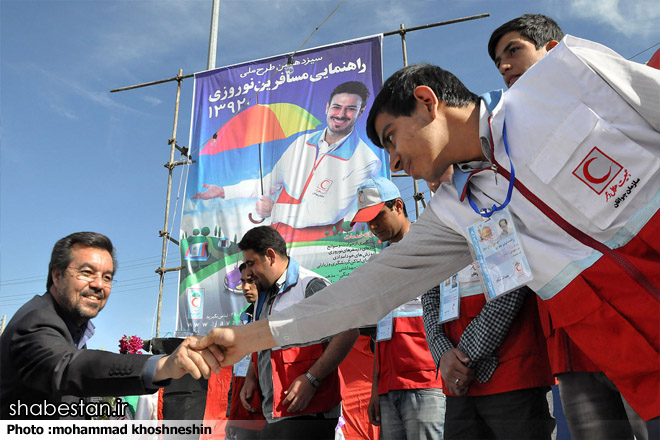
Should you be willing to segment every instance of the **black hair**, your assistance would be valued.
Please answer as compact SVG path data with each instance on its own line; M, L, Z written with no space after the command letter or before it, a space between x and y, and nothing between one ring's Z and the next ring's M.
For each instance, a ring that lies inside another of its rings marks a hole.
M247 250L251 250L264 258L266 254L267 249L271 248L278 254L283 257L287 257L286 243L280 233L270 226L261 226L251 229L246 233L238 244L239 249L243 251Z
M85 246L99 249L103 249L109 252L112 257L113 265L113 275L117 269L117 264L115 256L115 251L111 240L106 236L102 234L94 232L75 232L57 241L52 251L48 269L47 290L53 285L53 280L52 273L56 268L62 272L67 269L73 258L72 256L71 249L74 245L79 244Z
M349 81L339 85L332 91L328 100L329 105L332 101L333 97L338 94L344 93L353 94L360 96L361 100L361 110L365 108L370 93L368 89L364 83L357 81Z
M387 79L371 107L367 121L367 134L370 140L377 146L382 148L379 136L375 129L375 118L382 113L386 113L394 117L405 116L411 116L416 106L416 99L413 93L417 87L423 85L430 87L438 99L443 102L449 107L464 107L470 104L479 102L479 97L468 89L455 75L439 67L427 64L418 64L402 68Z
M384 202L387 207L391 210L393 210L396 200L401 200L403 208L403 213L406 218L408 218L407 210L406 207L405 203L402 198L394 198L396 199L389 200Z
M536 49L539 49L547 43L553 40L560 41L564 36L563 32L559 26L552 18L539 14L525 14L507 22L497 28L492 34L488 43L488 52L492 60L495 61L495 49L503 35L515 31L519 32L521 36L526 38L534 42Z
M242 274L242 273L246 268L247 267L246 263L241 263L241 264L238 269L241 274Z

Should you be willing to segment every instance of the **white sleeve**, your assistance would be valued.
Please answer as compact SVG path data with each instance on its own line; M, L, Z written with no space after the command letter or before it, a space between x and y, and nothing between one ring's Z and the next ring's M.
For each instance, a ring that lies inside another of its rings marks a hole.
M472 262L468 246L464 237L445 226L431 210L427 209L400 242L393 244L354 271L347 277L325 288L323 294L310 297L282 311L274 313L269 317L269 327L276 342L279 346L321 339L352 328L375 324L390 311L440 283Z

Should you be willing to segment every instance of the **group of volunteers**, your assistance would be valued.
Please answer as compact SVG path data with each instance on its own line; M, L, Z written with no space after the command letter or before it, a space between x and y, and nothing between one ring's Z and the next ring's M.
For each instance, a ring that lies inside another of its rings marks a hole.
M241 316L245 325L215 328L205 336L188 337L170 356L118 355L84 348L94 329L90 320L106 305L116 267L113 244L104 235L87 232L71 234L56 243L49 267L47 292L31 300L17 312L0 338L2 418L30 418L18 401L39 407L45 401L65 405L89 396L150 393L187 373L199 379L234 363L226 438L295 439L335 439L341 422L342 387L338 367L351 350L362 328L377 325L373 333L373 382L366 415L384 439L549 439L553 436L550 386L558 384L563 411L572 439L660 439L660 97L660 71L625 59L603 45L564 34L552 18L527 13L498 27L492 34L487 48L508 89L477 96L448 71L433 65L409 65L388 78L370 107L366 131L373 144L389 152L390 168L426 181L435 194L421 216L412 224L398 188L387 178L369 176L357 189L357 212L351 222L366 222L385 248L342 280L332 283L288 257L286 237L271 226L254 227L241 238L241 283L248 305Z
M249 353L308 345L353 328L378 324L373 391L368 413L372 423L380 423L382 438L551 438L553 426L545 393L557 381L564 413L572 438L660 438L660 193L660 71L628 60L599 44L564 34L554 21L542 15L524 15L497 28L488 44L489 52L509 90L475 96L453 74L433 65L414 65L399 70L386 81L370 108L366 131L373 143L389 152L391 172L402 171L438 189L429 206L414 224L388 231L381 220L398 215L400 208L386 182L376 178L360 189L358 220L369 221L373 233L390 245L346 277L324 288L323 292L285 307L272 308L267 316L245 326L216 328L190 346L211 350L222 365L233 364ZM425 336L446 397L445 415L434 409L437 383L420 344L420 313L424 322ZM360 215L371 193L382 189L386 195L371 212L375 217ZM324 384L310 366L310 385ZM407 377L409 362L416 364L415 382ZM430 413L444 421L439 428ZM438 183L451 172L451 182Z

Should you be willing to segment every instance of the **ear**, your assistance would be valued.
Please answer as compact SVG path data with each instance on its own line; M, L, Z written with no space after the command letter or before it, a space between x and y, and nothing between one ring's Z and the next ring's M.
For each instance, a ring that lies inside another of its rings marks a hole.
M275 261L276 253L272 248L268 248L265 255L268 260L270 266L271 265L272 266L273 265Z
M326 109L325 112L326 116L328 114L330 102L329 101L326 105Z
M402 199L398 198L395 201L394 208L397 213L403 213L403 203Z
M424 85L420 85L415 88L414 92L414 96L418 103L418 105L423 105L426 110L435 118L439 103L439 101L433 90L429 87Z
M57 268L54 268L51 273L53 282L52 287L54 287L56 292L57 291L57 287L63 275L63 271Z
M556 45L560 43L556 40L550 40L550 41L546 43L545 48L548 52L556 46Z

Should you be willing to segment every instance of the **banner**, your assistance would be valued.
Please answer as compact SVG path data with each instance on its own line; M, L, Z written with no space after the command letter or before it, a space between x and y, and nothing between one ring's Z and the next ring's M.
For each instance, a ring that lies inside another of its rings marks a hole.
M208 333L215 326L240 324L240 313L247 305L240 288L240 252L237 245L244 233L258 225L273 225L286 240L290 255L302 265L333 281L345 276L380 249L381 245L365 224L349 225L357 207L356 190L369 177L389 175L387 153L368 142L364 126L370 106L382 83L381 35L299 52L292 56L283 55L200 73L195 76L193 111L190 145L195 161L190 170L181 221L180 248L182 264L178 305L177 336Z

